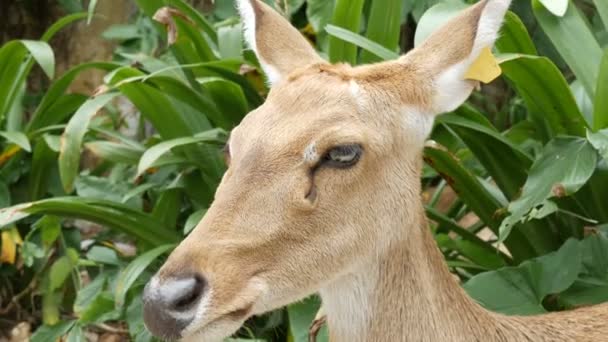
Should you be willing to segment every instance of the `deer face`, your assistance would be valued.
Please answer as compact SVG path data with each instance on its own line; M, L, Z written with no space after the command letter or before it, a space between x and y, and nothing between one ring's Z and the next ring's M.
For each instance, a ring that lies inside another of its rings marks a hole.
M463 79L463 74L478 53L478 27L486 15L497 10L483 2L469 10L446 28L460 43L443 42L445 33L438 32L420 48L396 61L356 68L345 65L330 65L319 58L313 49L288 22L266 5L256 0L240 0L240 8L246 27L246 38L257 54L273 86L265 104L251 113L232 132L226 149L229 167L216 193L215 201L201 222L175 250L146 288L144 296L144 318L149 329L157 336L172 339L215 341L232 334L249 317L290 303L312 294L387 247L390 240L408 238L396 233L422 213L419 201L419 172L424 141L432 126L434 114L453 109L462 103L476 84ZM509 1L499 0L489 4L501 4L498 15L503 16ZM498 19L493 35L479 44L492 45L500 23ZM450 88L445 92L438 92L439 87Z

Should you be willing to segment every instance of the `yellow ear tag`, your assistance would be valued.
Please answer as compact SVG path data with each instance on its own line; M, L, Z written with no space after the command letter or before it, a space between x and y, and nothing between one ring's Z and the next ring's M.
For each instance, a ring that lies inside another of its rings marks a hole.
M493 54L490 47L487 47L482 49L479 56L471 65L471 66L465 74L465 79L480 81L484 83L489 83L498 77L502 72L497 60Z

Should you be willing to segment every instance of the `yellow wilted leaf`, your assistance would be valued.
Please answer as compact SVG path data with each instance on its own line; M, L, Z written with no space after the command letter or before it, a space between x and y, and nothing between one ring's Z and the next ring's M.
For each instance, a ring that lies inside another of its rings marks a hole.
M488 83L499 77L502 71L496 59L491 50L489 46L481 50L479 57L471 64L471 66L465 75L465 79L480 81L484 83Z
M19 233L17 229L15 227L2 231L1 235L2 245L2 249L0 255L0 263L5 263L14 264L16 260L16 253L17 245L21 245L23 242Z

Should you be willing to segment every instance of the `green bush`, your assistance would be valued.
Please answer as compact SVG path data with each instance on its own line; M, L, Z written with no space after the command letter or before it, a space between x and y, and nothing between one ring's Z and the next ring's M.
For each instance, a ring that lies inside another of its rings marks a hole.
M205 17L182 0L137 0L141 13L133 25L110 28L104 36L121 41L114 62L92 62L79 65L54 79L54 55L47 42L60 28L88 14L75 14L58 21L40 41L11 41L0 48L0 207L0 225L2 232L0 311L27 310L40 325L31 340L50 341L67 334L69 340L83 338L84 331L109 324L126 330L134 341L153 340L143 326L140 297L144 284L162 263L162 259L204 216L225 168L221 150L227 133L248 112L261 104L267 91L254 55L242 47L241 26L229 1L219 1L214 12ZM508 16L496 50L505 77L494 85L505 99L499 101L486 89L456 111L438 118L425 154L424 186L433 192L426 208L438 243L451 269L462 279L465 289L487 308L509 314L533 314L608 301L608 99L608 55L603 49L608 41L608 6L603 0L586 1L578 7L568 1L519 1ZM392 59L421 40L465 4L457 2L382 0L290 0L283 9L330 61L357 64ZM251 321L238 335L243 338L307 341L309 326L320 304L315 297ZM36 62L53 82L27 120L24 115L23 100L26 78ZM65 92L75 77L88 68L106 71L105 81L93 97ZM131 137L123 133L125 126L115 101L126 98L141 114ZM437 206L447 187L458 193L446 211ZM103 227L90 235L76 219L92 222ZM485 227L497 238L483 240L477 235ZM82 162L83 151L95 156L95 164ZM133 257L121 246L123 241L137 248ZM460 225L466 215L475 219L473 225ZM407 37L408 28L417 28L415 37ZM525 27L541 27L531 36Z

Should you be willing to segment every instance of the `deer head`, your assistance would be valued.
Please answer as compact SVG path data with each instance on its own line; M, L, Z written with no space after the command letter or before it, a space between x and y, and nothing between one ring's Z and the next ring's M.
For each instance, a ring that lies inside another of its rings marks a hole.
M202 221L174 251L146 288L144 296L144 316L147 327L157 336L172 339L180 338L213 341L228 336L237 330L247 318L299 300L325 287L367 259L383 251L390 242L408 239L407 226L424 215L421 204L419 179L423 146L437 114L453 110L463 103L477 84L463 77L484 47L492 47L510 0L484 0L465 11L431 36L424 44L397 60L366 66L332 65L321 59L300 33L270 7L258 0L238 0L245 28L245 37L250 47L255 51L272 87L265 104L252 112L232 131L226 150L229 167L216 193L215 200Z

